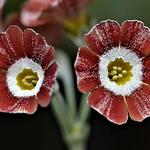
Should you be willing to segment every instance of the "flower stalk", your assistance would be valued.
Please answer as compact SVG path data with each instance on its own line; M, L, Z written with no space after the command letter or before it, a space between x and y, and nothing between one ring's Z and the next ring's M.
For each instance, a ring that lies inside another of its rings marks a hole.
M59 51L57 56L59 61L60 65L58 72L58 77L63 80L62 81L64 86L64 97L59 90L59 86L57 81L55 88L54 89L54 95L52 101L52 108L55 116L59 124L62 135L63 138L69 150L85 150L86 148L86 144L89 134L90 129L88 123L87 124L87 119L89 116L90 109L88 105L86 103L87 96L86 94L81 97L81 103L79 107L79 111L77 108L77 101L75 95L75 90L73 86L73 78L72 74L69 73L73 72L71 70L70 63L67 56L61 51L62 52Z

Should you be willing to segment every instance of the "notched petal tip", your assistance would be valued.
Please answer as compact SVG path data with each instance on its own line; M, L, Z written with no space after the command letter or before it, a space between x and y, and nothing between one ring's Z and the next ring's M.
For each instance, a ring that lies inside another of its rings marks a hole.
M146 27L142 21L134 20L127 20L123 22L121 26L121 46L126 47L124 48L130 49L136 52L140 57L144 57L150 55L150 30L147 26Z
M127 108L122 96L116 96L112 93L108 91L102 87L100 87L91 92L88 97L88 104L95 110L106 118L111 122L119 125L124 124L127 122L128 118L128 113Z
M132 120L140 122L144 120L145 118L150 117L150 86L148 85L143 84L139 89L135 90L131 96L127 97L127 102L128 106L129 114Z
M120 32L120 27L119 23L113 20L105 20L94 26L90 31L90 32L84 35L84 39L86 44L92 51L98 55L102 55L104 52L109 50L114 47L119 46Z
M7 32L10 30L17 30L21 32L22 32L22 31L19 26L15 25L9 25L6 31Z

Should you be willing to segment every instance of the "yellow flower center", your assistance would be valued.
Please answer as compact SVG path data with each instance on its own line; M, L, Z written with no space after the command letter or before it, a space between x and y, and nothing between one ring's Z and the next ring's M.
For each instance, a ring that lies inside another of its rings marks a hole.
M16 78L17 84L21 89L22 90L31 90L35 88L33 87L35 87L37 83L39 78L38 79L38 75L37 72L33 72L33 71L34 70L30 69L25 68L24 70L23 68L23 71L19 73L17 77Z
M129 81L130 81L133 75L131 71L132 69L132 64L131 66L129 62L125 62L122 58L117 58L113 61L110 61L110 62L107 67L108 69L108 76L110 80L110 81L114 82L118 85L123 85L127 83Z

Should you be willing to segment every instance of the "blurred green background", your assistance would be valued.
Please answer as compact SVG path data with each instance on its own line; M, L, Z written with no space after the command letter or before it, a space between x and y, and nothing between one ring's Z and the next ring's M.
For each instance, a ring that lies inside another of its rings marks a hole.
M113 19L121 23L125 20L130 19L134 19L143 21L146 24L144 25L150 26L150 0L95 0L91 7L89 9L90 15L91 13L94 17L95 15L98 22L107 19Z

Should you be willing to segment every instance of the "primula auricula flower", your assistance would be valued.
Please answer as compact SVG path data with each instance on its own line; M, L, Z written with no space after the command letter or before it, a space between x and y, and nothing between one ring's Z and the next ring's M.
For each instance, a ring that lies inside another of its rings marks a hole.
M94 109L104 116L110 121L117 124L123 124L127 122L128 116L128 112L132 120L141 121L146 118L150 116L150 54L150 32L149 28L144 26L142 22L134 20L128 20L123 22L121 26L115 21L110 20L106 20L93 27L89 33L85 34L84 39L86 43L87 47L81 47L76 58L75 67L77 78L78 87L81 92L90 92L88 99L88 104Z
M26 26L37 26L45 24L49 22L55 22L57 19L55 12L51 10L53 9L58 5L61 0L27 0L21 12L21 22Z
M53 45L57 45L59 42L62 36L62 29L60 25L58 24L52 23L48 23L48 24L32 27L32 29L33 29L37 32L41 34L46 40L48 44ZM7 17L4 22L4 27L6 28L10 25L14 25L14 24L19 26L21 29L25 29L26 28L20 21L20 17L19 13L13 13Z
M88 24L88 18L85 12L86 8L92 0L48 0L45 1L41 0L27 0L21 12L21 22L26 26L37 26L42 25L48 23L59 24L61 25L74 34L77 34L79 29Z
M24 113L31 114L35 112L38 106L38 102L42 107L46 107L49 104L53 87L56 79L57 64L53 61L55 52L53 48L47 44L44 38L40 35L35 32L31 29L25 29L24 32L17 26L13 25L8 27L8 29L0 34L0 69L1 67L0 76L0 112L19 113Z
M62 21L65 28L68 32L69 33L76 36L76 35L80 34L80 31L85 28L89 25L89 17L86 12L87 6L94 0L62 0L62 2L60 4L60 11L62 15L63 20Z

